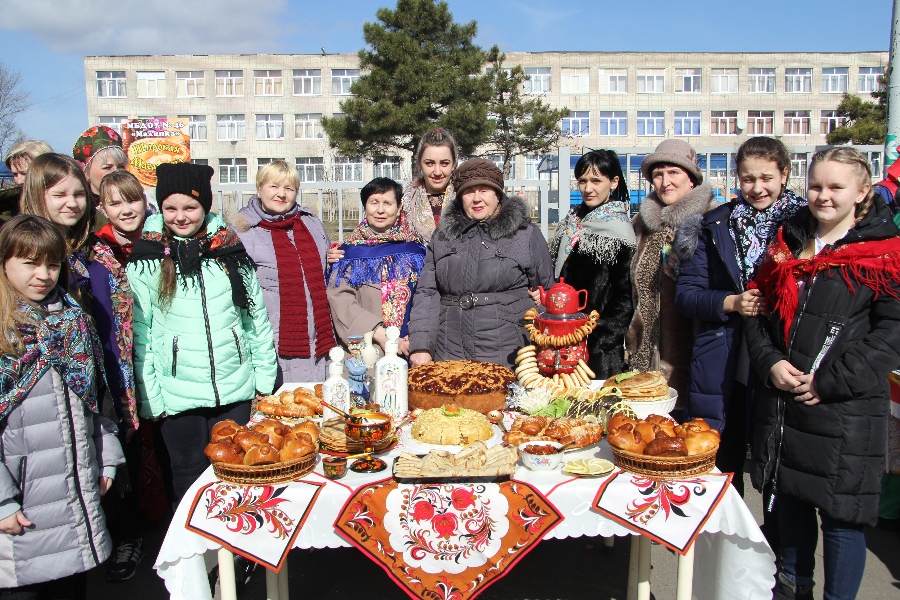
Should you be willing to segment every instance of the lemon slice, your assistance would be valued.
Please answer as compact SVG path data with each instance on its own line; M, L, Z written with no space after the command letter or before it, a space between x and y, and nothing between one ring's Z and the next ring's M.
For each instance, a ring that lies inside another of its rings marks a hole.
M609 472L614 469L614 464L606 459L596 458L582 458L569 461L564 464L562 471L570 474L594 476L601 475Z

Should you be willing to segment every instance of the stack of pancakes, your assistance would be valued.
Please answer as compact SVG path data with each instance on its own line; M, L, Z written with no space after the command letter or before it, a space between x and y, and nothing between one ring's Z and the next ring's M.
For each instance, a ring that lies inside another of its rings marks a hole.
M645 402L662 400L668 398L669 387L667 381L662 372L658 371L646 371L648 372L624 373L608 378L604 384L604 388L614 387L618 389L623 400L638 402Z

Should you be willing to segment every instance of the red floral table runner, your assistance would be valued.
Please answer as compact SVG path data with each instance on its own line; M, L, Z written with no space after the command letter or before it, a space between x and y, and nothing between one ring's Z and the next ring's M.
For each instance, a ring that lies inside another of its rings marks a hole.
M200 488L191 506L186 524L186 528L276 572L280 570L297 535L310 512L324 484L302 481L271 485L247 486L215 481Z
M594 510L632 530L644 535L682 555L686 554L725 494L732 479L732 474L713 474L678 480L657 480L617 470L601 486L593 502Z
M383 568L394 581L412 598L426 600L467 600L475 597L491 584L498 580L563 518L554 506L536 490L527 484L511 481L502 483L406 485L386 479L360 488L343 507L334 525L339 533Z

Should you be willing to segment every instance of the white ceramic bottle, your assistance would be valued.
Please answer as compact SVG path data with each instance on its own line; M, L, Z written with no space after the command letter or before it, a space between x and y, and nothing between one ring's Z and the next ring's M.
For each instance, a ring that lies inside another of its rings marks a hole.
M387 327L385 334L387 339L385 346L385 355L375 364L375 400L381 407L381 411L391 415L396 421L402 419L408 411L408 366L406 361L398 355L398 342L400 331L396 326Z
M368 369L372 369L375 365L378 359L378 352L373 339L374 332L371 331L364 334L364 338L360 352L362 360Z
M329 376L324 383L322 388L323 400L339 409L349 413L351 407L349 382L343 376L344 365L343 361L345 354L344 350L339 347L335 347L330 350L329 355L331 362L329 366ZM339 415L325 406L323 413L324 418L328 419Z

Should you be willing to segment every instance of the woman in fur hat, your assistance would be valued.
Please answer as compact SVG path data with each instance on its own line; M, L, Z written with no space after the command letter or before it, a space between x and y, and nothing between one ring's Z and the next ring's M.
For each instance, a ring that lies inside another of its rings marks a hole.
M469 359L513 366L516 351L527 339L522 315L535 304L528 290L552 284L553 267L546 241L538 228L529 221L525 200L504 195L502 173L490 160L471 159L459 167L451 177L456 196L444 211L427 251L425 263L414 298L409 326L411 359L413 366L436 360Z
M681 260L673 243L679 229L687 218L705 213L715 206L710 186L703 183L703 176L696 162L696 152L689 144L681 140L670 139L663 142L643 160L641 167L644 177L652 182L654 189L644 200L633 222L637 245L631 268L635 311L626 338L626 346L631 368L639 371L662 370L671 386L677 390L680 399L686 397L688 389L689 365L694 335L692 321L677 312L674 301Z

